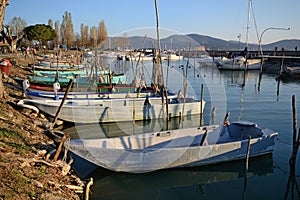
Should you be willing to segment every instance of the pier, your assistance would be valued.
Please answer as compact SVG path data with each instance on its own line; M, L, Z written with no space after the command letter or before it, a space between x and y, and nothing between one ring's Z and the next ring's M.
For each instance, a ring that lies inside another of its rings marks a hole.
M224 56L227 57L229 53L229 52L238 54L243 50L216 50L198 51L194 50L190 51L190 52L186 50L187 51L178 51L176 52L180 55L183 55L184 57L188 57L189 52L192 58L193 57L199 57L202 55L207 55L207 54L213 57L220 57ZM295 59L296 58L300 59L300 51L290 51L286 50L282 51L281 50L273 51L269 50L267 51L263 51L263 52L264 57L274 58L279 57L286 56L284 57L289 59L291 58ZM257 51L248 51L248 55L249 55L252 57L261 57L261 53L258 49Z

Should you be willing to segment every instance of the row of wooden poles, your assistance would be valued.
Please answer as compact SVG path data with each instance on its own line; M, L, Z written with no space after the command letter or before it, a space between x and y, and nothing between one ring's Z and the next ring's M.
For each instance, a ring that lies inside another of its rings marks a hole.
M293 122L292 141L293 141L292 146L292 153L289 160L290 170L290 172L286 188L286 191L284 197L285 200L289 198L288 197L289 193L291 193L291 199L295 199L294 189L295 191L295 188L298 195L298 198L300 198L300 189L296 179L296 159L298 151L300 144L300 127L298 130L298 136L297 133L297 123L296 104L296 99L294 94L292 97L292 108Z
M297 182L296 178L296 170L295 172L296 166L296 159L298 151L300 144L300 127L298 130L298 135L297 132L297 122L296 103L296 99L294 94L292 97L292 116L293 120L292 141L292 153L289 159L290 171L285 194L284 195L284 199L287 200L288 198L289 193L291 193L293 199L295 198L294 189L296 189L298 196L299 199L300 195L300 189ZM245 171L244 187L243 192L243 199L245 199L245 194L247 182L247 176L249 163L250 151L250 142L251 138L249 138L247 148L246 154ZM229 115L227 114L224 121L224 123L227 117Z

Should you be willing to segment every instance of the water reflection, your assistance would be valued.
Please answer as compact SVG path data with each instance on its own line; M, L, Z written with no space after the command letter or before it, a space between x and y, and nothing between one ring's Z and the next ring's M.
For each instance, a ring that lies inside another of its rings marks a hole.
M300 188L297 182L296 177L296 160L290 160L290 171L286 187L286 192L285 190L284 198L285 200L288 199L290 193L291 200L292 199L297 199L294 197L298 196L296 197L300 198ZM296 196L295 194L296 191Z
M206 187L212 187L216 186L220 183L229 185L233 182L238 181L242 183L245 177L245 162L243 161L225 163L221 165L214 165L207 167L202 167L165 170L142 174L134 174L110 172L99 167L85 178L93 177L94 181L94 184L92 188L92 199L142 199L153 199L157 197L171 199L172 194L178 194L178 190L181 190L187 198L193 193L193 198L204 198L207 194ZM273 164L272 155L260 157L250 159L249 169L247 175L248 179L257 176L268 176L273 174ZM240 191L243 191L243 184L240 184ZM228 193L227 193L228 198L233 195ZM227 196L224 196L223 199Z
M82 138L80 139L102 138L106 138L137 134L167 130L170 130L182 128L195 127L199 126L200 122L200 115L195 115L191 116L186 116L182 118L179 117L168 120L157 119L153 120L143 121L119 122L111 123L106 123L84 124L80 125L76 124L76 126L72 124L70 126L63 129L64 132L68 133L71 139L75 139ZM202 118L202 124L205 124L203 117Z

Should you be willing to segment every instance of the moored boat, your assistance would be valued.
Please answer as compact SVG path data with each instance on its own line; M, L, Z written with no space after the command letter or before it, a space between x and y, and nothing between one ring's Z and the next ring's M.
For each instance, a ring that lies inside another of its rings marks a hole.
M242 159L246 157L248 148L248 142L250 143L249 156L252 157L271 153L277 137L278 133L268 128L260 128L254 123L246 121L240 121L223 126L215 125L194 128L190 128L148 133L114 138L72 140L67 144L70 151L80 157L98 166L114 171L136 173L142 173L169 168L188 167L192 167L219 163Z
M162 104L162 97L147 97L145 98L132 98L112 99L108 98L106 99L67 99L64 104L59 117L62 120L75 123L104 123L109 122L124 121L147 120L165 118L167 117L165 108ZM188 98L184 99L178 97L168 99L168 117L175 117L200 114L200 110L203 112L205 105L205 101L201 102L193 98ZM61 103L61 100L42 100L24 99L19 102L19 104L26 105L30 105L34 106L43 112L51 116L55 116L58 109ZM202 111L200 108L202 104Z

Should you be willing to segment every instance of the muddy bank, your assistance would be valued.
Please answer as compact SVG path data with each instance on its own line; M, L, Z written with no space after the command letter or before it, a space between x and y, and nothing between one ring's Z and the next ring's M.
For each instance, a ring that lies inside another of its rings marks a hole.
M13 81L12 77L18 77L25 78L32 73L25 67L33 61L22 58L14 58L15 65L11 67L9 76L3 75L3 80L5 91L5 98L0 100L0 175L1 179L0 194L0 199L83 199L85 184L77 177L75 173L66 162L72 162L68 160L64 161L62 152L57 162L54 162L53 159L56 153L57 146L54 141L44 134L45 126L49 121L41 114L37 114L30 110L18 107L17 102L23 98L22 92L19 85Z

